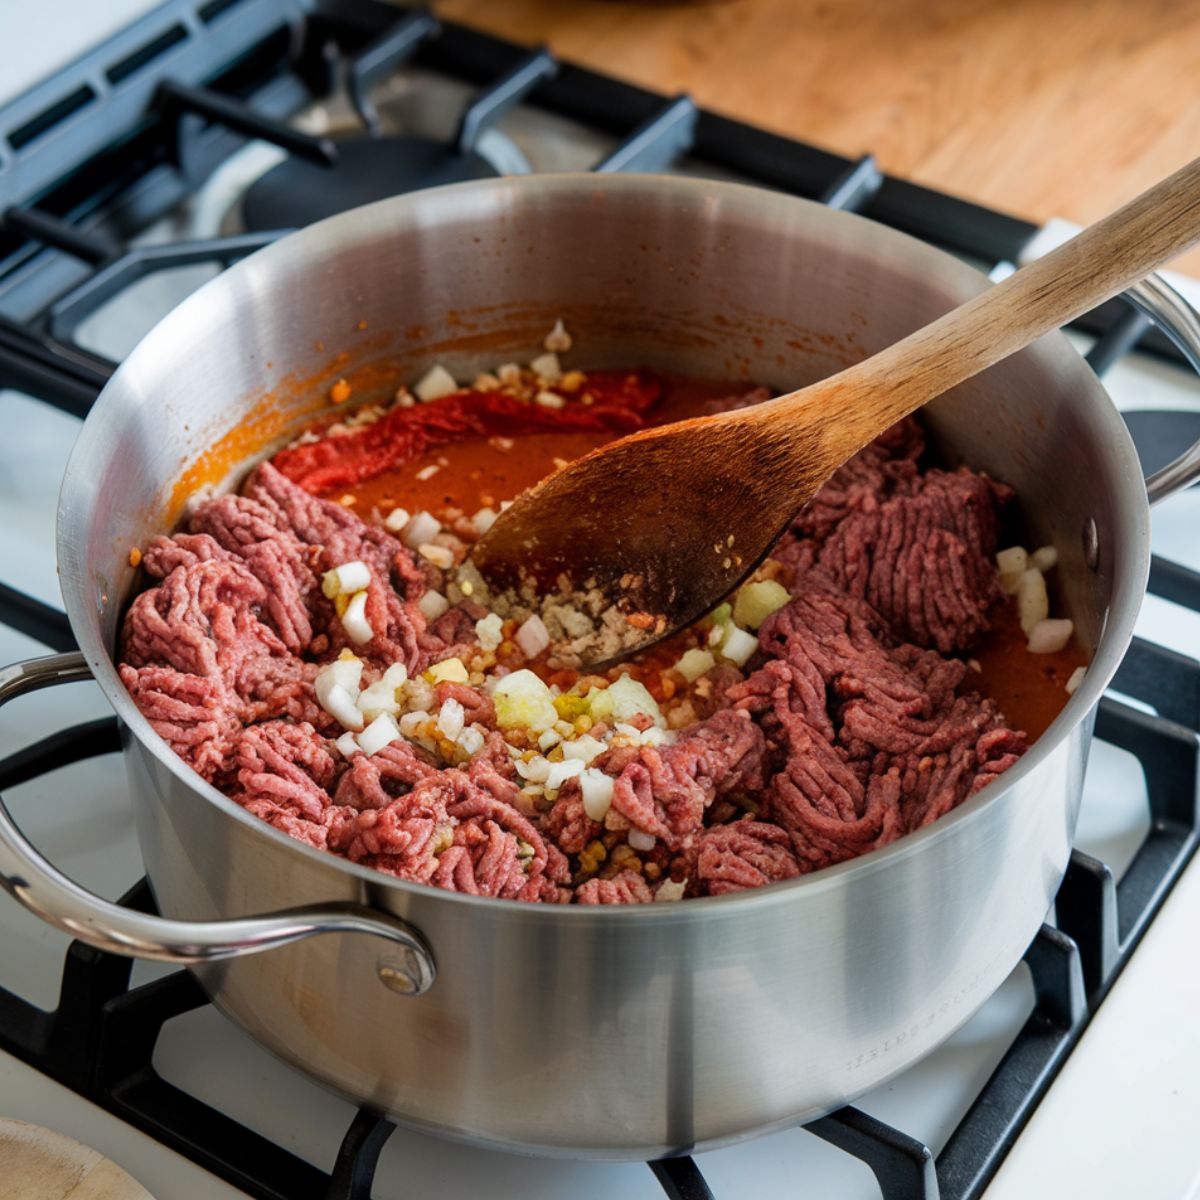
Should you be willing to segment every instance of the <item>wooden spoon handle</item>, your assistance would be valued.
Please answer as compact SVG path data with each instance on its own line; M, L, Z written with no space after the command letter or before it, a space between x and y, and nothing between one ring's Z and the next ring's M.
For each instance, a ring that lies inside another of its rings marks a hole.
M1198 158L1045 256L1020 269L1004 281L868 359L802 392L780 398L784 407L790 402L803 406L836 393L841 418L826 425L830 435L823 449L841 463L884 429L938 395L1125 289L1200 239L1200 162Z

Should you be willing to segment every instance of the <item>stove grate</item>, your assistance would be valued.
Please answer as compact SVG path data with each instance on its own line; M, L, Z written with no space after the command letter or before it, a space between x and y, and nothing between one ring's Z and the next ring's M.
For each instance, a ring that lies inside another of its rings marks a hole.
M659 169L685 153L694 164L812 199L827 197L860 162L699 109L686 97L671 99L470 29L373 0L224 0L216 6L193 0L169 0L47 81L0 109L0 214L15 216L0 223L0 310L36 324L55 297L87 275L87 257L127 238L172 208L251 135L286 144L325 161L332 148L285 125L284 118L332 90L343 79L368 132L378 124L367 93L389 70L409 60L484 88L462 119L458 141L469 140L517 99L614 135L621 144L597 169ZM862 193L866 215L951 250L989 262L1014 261L1037 229L1029 222L869 169ZM41 236L30 236L43 215L73 226L86 258L48 254ZM1114 300L1076 323L1090 332L1103 332L1124 319L1128 308ZM1152 328L1140 339L1143 347L1179 361L1179 352ZM206 125L187 115L198 111L210 118Z

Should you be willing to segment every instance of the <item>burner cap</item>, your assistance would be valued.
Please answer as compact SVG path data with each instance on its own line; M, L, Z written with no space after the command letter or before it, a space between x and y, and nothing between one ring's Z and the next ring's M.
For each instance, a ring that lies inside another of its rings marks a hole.
M323 166L292 156L272 169L250 186L242 200L242 214L245 227L251 231L297 228L354 207L408 191L456 182L497 176L499 172L477 152L461 153L454 146L429 139L411 137L357 138L338 142L338 161L332 166Z

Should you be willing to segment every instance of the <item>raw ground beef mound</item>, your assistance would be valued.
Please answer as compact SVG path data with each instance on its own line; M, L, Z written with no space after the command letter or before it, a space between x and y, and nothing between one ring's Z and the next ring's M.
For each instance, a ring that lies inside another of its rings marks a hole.
M155 584L133 601L123 631L121 677L144 715L181 758L249 811L300 841L403 879L480 895L558 903L643 903L670 896L718 895L792 878L872 850L939 818L1013 764L1025 749L1025 735L1009 728L994 704L966 686L968 667L956 656L979 638L1000 595L994 566L999 514L1009 490L972 471L919 470L922 432L911 419L894 428L840 469L774 550L793 600L762 624L759 654L742 674L718 668L705 715L666 745L613 748L594 763L614 778L613 804L603 826L587 818L575 779L568 780L547 812L529 812L488 696L462 684L439 684L436 700L456 699L489 734L484 748L468 765L446 768L407 741L346 761L332 745L341 728L316 704L313 676L347 644L341 622L319 586L323 571L357 558L371 569L367 615L376 636L353 650L366 661L364 683L398 661L413 675L472 635L473 621L452 610L430 629L416 604L432 579L397 540L339 505L317 499L269 462L257 468L240 493L199 503L185 532L153 540L143 560ZM306 446L285 463L293 476L354 469ZM583 858L601 839L608 851L604 870ZM634 830L654 848L636 852L625 839Z

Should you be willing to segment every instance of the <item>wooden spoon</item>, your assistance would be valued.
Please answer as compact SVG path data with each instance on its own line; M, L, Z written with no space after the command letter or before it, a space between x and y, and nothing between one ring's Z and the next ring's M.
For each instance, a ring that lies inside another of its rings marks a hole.
M598 665L631 655L710 611L753 570L801 509L840 465L893 424L940 394L1116 294L1200 239L1200 166L1196 160L1057 249L894 345L835 375L760 405L639 432L589 454L522 494L475 547L471 557L491 586L508 586L520 577L548 590L562 574L580 592L596 588L629 619L619 650L596 639L581 653L585 664Z

